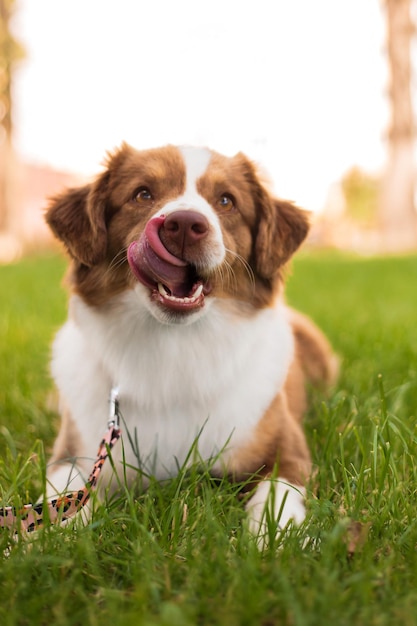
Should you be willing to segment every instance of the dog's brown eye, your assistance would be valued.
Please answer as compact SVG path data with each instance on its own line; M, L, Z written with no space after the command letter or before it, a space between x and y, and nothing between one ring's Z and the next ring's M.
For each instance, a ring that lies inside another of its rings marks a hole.
M218 202L219 207L224 211L229 211L235 207L233 197L228 194L223 194L220 198Z
M134 200L137 202L147 202L151 200L152 200L152 195L150 191L147 187L141 187L135 192L134 196Z

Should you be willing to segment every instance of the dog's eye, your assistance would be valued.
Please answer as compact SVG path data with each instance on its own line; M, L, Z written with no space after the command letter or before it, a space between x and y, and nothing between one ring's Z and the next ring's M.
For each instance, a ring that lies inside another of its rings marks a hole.
M232 210L235 206L233 197L229 194L224 194L219 198L218 203L219 207L224 211L228 211Z
M135 192L134 196L134 200L139 203L146 202L147 202L153 199L150 190L146 187L141 187Z

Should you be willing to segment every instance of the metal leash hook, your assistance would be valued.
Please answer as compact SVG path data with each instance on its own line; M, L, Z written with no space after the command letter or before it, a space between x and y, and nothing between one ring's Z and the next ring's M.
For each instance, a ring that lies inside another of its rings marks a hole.
M120 420L119 397L119 387L112 387L110 394L110 398L109 405L110 403L109 413L108 428L114 428L118 429Z
M110 451L121 436L120 424L119 391L118 387L113 387L110 394L110 406L108 424L108 428L99 446L95 463L87 481L82 489L74 492L70 492L48 502L34 505L28 504L19 509L11 506L0 508L0 528L12 528L16 532L19 525L22 531L30 533L45 525L46 520L52 524L65 522L75 515L86 505L97 485L99 476Z

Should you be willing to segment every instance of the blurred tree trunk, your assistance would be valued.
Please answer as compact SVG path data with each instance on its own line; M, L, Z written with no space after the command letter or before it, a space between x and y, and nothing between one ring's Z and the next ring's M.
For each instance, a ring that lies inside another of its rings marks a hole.
M0 0L0 233L9 230L13 217L13 191L12 187L14 158L12 146L12 101L11 92L13 64L23 56L22 50L16 42L10 32L9 26L15 0Z
M380 204L380 215L382 234L382 245L388 251L417 248L417 213L415 207L416 174L414 164L414 146L415 130L411 90L412 82L411 46L414 29L411 17L411 0L385 0L387 31L387 47L390 75L389 95L391 114L390 125L388 131L388 151L386 169L382 180Z

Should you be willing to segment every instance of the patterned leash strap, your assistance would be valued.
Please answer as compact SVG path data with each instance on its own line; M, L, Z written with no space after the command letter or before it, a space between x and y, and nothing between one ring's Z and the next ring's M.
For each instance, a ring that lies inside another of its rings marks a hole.
M84 487L77 491L71 492L45 503L23 505L21 509L10 506L0 508L0 527L17 529L19 524L23 532L32 532L41 527L47 522L51 524L64 522L77 514L87 503L97 485L99 476L110 451L122 435L119 424L120 418L118 392L118 388L113 388L110 397L110 414L108 422L108 429L101 441L92 471Z

